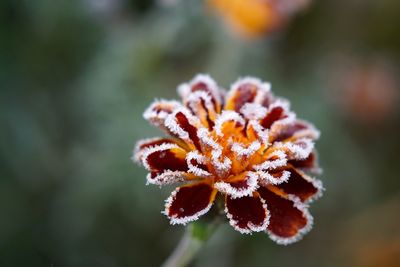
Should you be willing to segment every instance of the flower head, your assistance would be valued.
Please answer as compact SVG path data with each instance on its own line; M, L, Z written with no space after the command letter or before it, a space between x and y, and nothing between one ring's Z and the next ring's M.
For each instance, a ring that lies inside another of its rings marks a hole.
M308 203L320 195L322 190L322 183L308 175L319 171L313 142L320 134L311 124L297 119L295 114L291 111L287 100L274 97L270 89L270 84L249 77L238 80L227 93L220 89L214 80L206 75L198 75L193 80L178 87L178 91L183 100L182 104L176 101L157 100L144 112L144 118L170 135L170 138L157 138L140 141L135 148L134 159L142 163L149 171L147 178L149 184L163 185L175 183L185 183L175 189L166 201L164 213L170 220L171 224L184 224L196 220L210 209L218 193L224 198L226 215L231 225L241 233L248 233L266 231L272 239L281 244L288 244L297 240L312 227L312 218L308 210Z

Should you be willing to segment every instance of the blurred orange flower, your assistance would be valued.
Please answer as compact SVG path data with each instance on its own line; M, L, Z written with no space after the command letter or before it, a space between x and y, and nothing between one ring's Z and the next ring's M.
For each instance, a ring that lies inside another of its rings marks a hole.
M197 219L209 210L219 194L224 198L226 215L234 229L242 233L265 231L275 241L280 244L288 244L298 240L312 227L312 217L308 210L308 204L322 193L322 183L309 175L319 171L314 150L314 142L319 136L319 132L310 124L296 118L295 113L290 110L288 101L274 96L270 90L270 85L255 78L248 77L238 80L227 93L220 89L214 80L205 75L198 75L189 83L182 84L178 89L183 99L183 104L176 101L159 100L154 102L144 113L145 118L168 133L171 137L144 140L138 143L133 157L149 170L147 180L149 184L163 185L183 182L185 184L175 189L167 200L164 213L168 216L172 224L186 224Z
M274 31L284 26L291 16L306 7L310 0L208 0L208 5L220 15L233 30L247 37L257 37L269 32Z

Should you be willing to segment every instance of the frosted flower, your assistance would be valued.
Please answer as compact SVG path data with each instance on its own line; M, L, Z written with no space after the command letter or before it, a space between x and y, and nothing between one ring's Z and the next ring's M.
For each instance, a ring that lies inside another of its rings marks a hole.
M237 231L247 234L264 231L279 244L288 244L296 241L312 227L312 217L308 210L308 203L321 195L322 183L308 175L318 172L313 140L319 138L319 133L311 124L297 119L295 113L289 110L289 101L274 97L270 89L270 84L249 77L240 79L232 85L230 90L226 94L208 75L198 75L193 80L178 87L178 91L183 100L182 104L176 101L157 100L144 112L144 118L171 136L167 138L156 138L140 141L135 148L134 159L142 164L149 172L147 179L148 184L163 185L177 183L185 183L175 189L166 201L164 213L170 220L171 224L186 224L197 219L209 211L218 193L223 197L225 204L225 212L230 223Z

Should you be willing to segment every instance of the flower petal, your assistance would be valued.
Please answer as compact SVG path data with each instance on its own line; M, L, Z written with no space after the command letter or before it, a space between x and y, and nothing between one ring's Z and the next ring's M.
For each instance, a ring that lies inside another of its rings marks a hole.
M193 149L194 148L201 150L199 139L197 133L200 123L197 118L193 116L187 108L178 108L171 114L167 117L165 121L165 125L170 131L174 135L178 138L183 140L193 145Z
M258 171L257 173L259 176L259 181L261 185L267 185L272 184L274 185L281 184L288 181L291 173L285 170L275 170L273 171Z
M275 150L262 158L266 160L265 161L261 163L254 166L253 167L256 171L271 170L285 166L287 163L287 158L285 153L281 150Z
M232 133L240 131L244 128L245 124L245 120L243 118L239 113L232 111L223 111L218 117L216 121L215 122L214 130L217 135L221 137L226 136L231 136Z
M267 108L269 108L271 104L275 101L275 98L271 90L269 90L269 91L263 94L264 95L260 97L258 102L264 107Z
M261 119L260 123L265 129L269 129L276 121L282 120L289 117L290 116L294 116L289 113L289 102L285 100L281 99L278 100L277 100L272 104L271 104L266 115Z
M214 126L214 122L218 114L221 110L221 92L218 86L214 80L210 76L206 75L198 75L189 83L182 84L178 87L178 91L181 95L184 103L193 114L200 119L201 123L210 130Z
M193 93L188 97L186 105L192 112L196 117L200 119L201 123L206 127L211 130L213 127L217 116L217 112L211 98L208 93L202 91L198 91Z
M154 125L161 128L161 129L166 130L165 125L165 120L169 114L171 114L176 108L181 107L182 107L181 103L178 102L173 100L174 101L162 100L155 100L146 110L143 115L144 118Z
M320 134L318 130L311 124L304 121L293 119L289 121L289 117L285 123L275 124L271 126L270 137L270 142L284 141L290 138L292 139L307 138L314 140L318 139Z
M207 164L206 166L207 161L206 157L198 152L199 151L192 151L187 154L186 158L187 164L189 168L188 172L189 172L199 177L204 177L204 178L212 176L208 169Z
M200 128L198 132L198 135L205 151L206 149L208 153L211 153L211 163L214 169L221 177L228 173L230 170L232 165L232 161L227 157L223 154L223 148L218 142L218 141L213 138L207 128Z
M176 141L170 138L164 138L158 137L156 138L151 138L138 141L136 145L134 150L132 159L137 162L140 162L142 157L143 152L148 148L161 145L162 144L177 144Z
M250 77L240 79L232 85L230 90L227 95L225 107L226 110L233 110L240 113L241 108L247 103L257 103L262 104L261 102L263 101L266 95L270 93L270 83L264 83L258 79Z
M197 92L203 92L210 97L210 99L214 109L218 114L221 110L222 97L221 95L222 91L220 91L218 86L216 82L208 75L200 74L196 76L188 83L181 84L178 88L178 92L181 96L185 105L190 101L190 97Z
M178 171L164 170L166 171L153 171L147 174L147 184L153 184L161 186L175 183L180 182L182 182L189 179L188 175L186 172Z
M213 186L221 192L229 195L233 199L242 197L247 196L252 196L252 194L258 187L258 177L256 173L252 172L247 172L231 178L225 181L220 181L215 183Z
M311 229L313 221L312 217L309 213L305 205L300 202L296 197L285 197L270 189L265 187L260 187L258 191L260 195L268 205L271 216L270 217L270 222L267 230L271 239L280 244L286 245L300 240L303 235Z
M307 138L299 138L301 139L296 139L293 141L286 141L285 143L279 142L275 142L274 144L274 148L285 151L288 160L301 160L306 159L310 155L314 148L314 143L311 139Z
M263 144L268 145L269 141L269 137L268 130L264 128L260 125L258 121L254 120L249 120L251 121L248 121L246 132L247 137L251 140L257 139L258 140Z
M246 196L239 198L233 198L227 194L225 201L225 211L229 220L230 224L234 227L234 229L242 233L249 234L253 232L257 232L265 230L269 222L269 212L265 203L263 199L261 199L257 193L253 196Z
M245 103L240 110L240 113L243 114L244 118L245 118L249 120L259 120L263 118L267 115L268 112L267 109L260 104L258 103Z
M321 174L322 171L319 167L317 155L316 151L312 151L307 158L303 159L296 159L288 161L288 163L294 167L307 173L316 174Z
M185 158L186 156L186 151L181 148L175 144L169 144L165 143L154 147L150 147L145 150L142 154L142 162L145 167L149 170L153 171L162 172L166 170L177 171L187 171L188 169Z
M236 155L238 159L245 159L250 157L256 153L261 147L261 143L258 141L254 141L246 145L241 143L235 142L232 144L232 148L231 149Z
M168 216L171 224L181 224L185 225L189 222L196 220L202 215L208 212L211 207L216 195L217 190L213 189L211 185L201 182L176 188L176 189L166 201L165 209L164 214Z
M286 170L286 171L290 172L290 178L286 183L282 183L276 186L285 193L288 194L294 195L299 198L303 202L308 202L317 198L321 196L323 190L322 181L314 179L308 176L304 173L292 167Z

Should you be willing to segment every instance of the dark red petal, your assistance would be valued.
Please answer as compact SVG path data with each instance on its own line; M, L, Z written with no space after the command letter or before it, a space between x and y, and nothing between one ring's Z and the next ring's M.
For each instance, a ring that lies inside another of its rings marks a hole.
M190 162L190 164L196 167L200 170L205 171L203 172L208 172L209 170L208 171L208 166L206 164L200 163L197 161L195 160L197 159L191 159Z
M185 104L187 103L188 98L190 98L194 93L198 92L205 93L211 98L211 102L214 110L218 113L221 111L221 103L222 93L219 89L217 84L209 75L200 74L195 77L188 83L182 84L184 85L179 86L178 91L181 95Z
M316 156L314 152L313 153L309 153L311 154L305 159L301 160L291 160L287 162L295 167L302 168L312 168L316 167Z
M252 83L243 83L240 85L231 92L230 98L228 98L226 104L225 109L230 110L235 110L236 112L240 112L240 110L244 104L254 102L256 96L259 88L254 84Z
M271 129L270 142L275 142L284 141L290 138L296 137L297 138L309 138L313 140L318 139L319 135L319 132L310 124L304 121L297 120L292 123L283 125L273 125Z
M290 177L290 172L283 170L271 170L269 171L258 171L257 174L258 172L260 178L259 181L261 185L267 185L272 184L274 185L283 183L287 182Z
M159 101L154 101L146 110L143 115L145 119L149 121L154 125L159 127L163 129L165 129L164 123L167 116L172 113L175 109L182 106L179 102L175 101L170 101L163 100Z
M260 195L266 202L271 215L270 216L270 222L268 226L268 230L272 239L280 244L288 244L296 241L300 238L302 234L309 230L312 224L312 218L304 207L300 207L299 204L289 199L283 197L264 187L260 187L258 191Z
M242 233L247 233L262 231L268 226L269 213L265 204L263 200L258 195L252 196L247 196L235 199L227 195L225 202L225 211L229 220L231 225L238 231Z
M233 198L240 198L246 196L252 196L252 194L258 187L258 175L253 172L247 172L240 175L234 177L226 181L220 181L215 183L213 186L221 192L229 195Z
M188 97L186 104L186 105L190 111L191 110L194 115L199 118L203 125L209 129L211 130L214 125L214 120L216 119L217 113L215 106L211 98L208 94L203 92L204 93L194 93Z
M187 166L186 161L181 159L177 157L176 156L175 154L168 150L164 151L158 151L151 154L147 157L147 160L148 164L153 168L151 169L162 170L168 169L173 170L178 170L183 171L187 170Z
M287 117L287 116L283 107L281 106L277 106L273 108L267 113L267 115L261 120L260 124L266 129L269 129L274 122L276 121L284 118Z
M198 82L192 85L191 90L192 92L201 91L210 92L210 89L209 89L207 84L205 82L201 81L199 82Z
M168 138L150 138L152 139L147 139L139 141L138 141L134 150L134 158L136 161L140 161L143 153L147 148L149 148L161 145L162 144L177 144L175 140Z
M288 182L277 185L277 187L287 194L291 194L299 197L302 202L304 202L316 197L320 194L322 189L322 185L319 181L312 178L308 176L302 172L297 170L294 168L290 168L286 170L290 172L290 177Z
M282 170L273 170L269 171L270 175L276 179L283 179L284 176L287 176L283 173L286 171Z
M189 168L188 172L191 173L196 176L201 177L207 177L211 176L211 174L206 163L207 163L207 157L201 154L197 151L190 151L186 156L186 160Z
M267 92L264 96L262 100L261 101L261 105L267 108L273 103L274 99L274 97L271 92Z
M188 133L189 137L189 138L193 143L195 147L199 150L201 150L199 139L197 135L197 127L196 127L192 124L190 122L186 115L182 112L177 112L175 116L176 122L181 129L187 133Z
M215 197L217 191L210 185L206 183L198 183L180 187L177 188L166 201L165 213L171 220L171 224L185 224L191 221L197 220L200 216L204 214L210 209Z
M302 170L306 172L314 173L318 173L319 171L317 156L315 151L311 153L310 154L307 158L306 158L302 160L291 160L287 162L292 165L294 167Z
M291 137L298 131L307 129L307 126L304 124L297 122L296 122L289 125L282 126L278 126L281 128L277 132L273 139L274 140L270 140L271 142L274 141L282 141L287 139Z
M187 171L188 167L185 159L186 151L182 149L175 145L165 144L155 147L149 148L143 153L142 160L143 163L146 168L153 171L157 171L161 172L165 170L178 171Z
M208 93L211 98L211 101L213 105L215 110L218 111L220 110L220 104L218 98L218 96L214 95L218 92L216 92L212 89L210 85L203 81L200 81L192 85L191 90L193 92L202 91Z
M229 183L232 188L239 189L245 189L249 188L248 180L249 180L248 178L240 181L232 182Z

